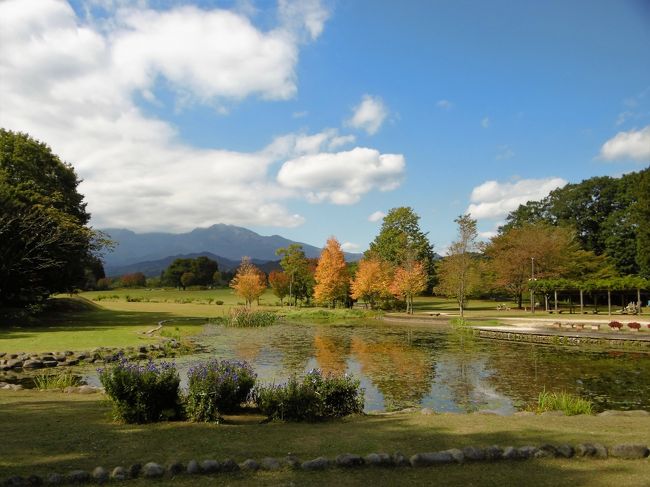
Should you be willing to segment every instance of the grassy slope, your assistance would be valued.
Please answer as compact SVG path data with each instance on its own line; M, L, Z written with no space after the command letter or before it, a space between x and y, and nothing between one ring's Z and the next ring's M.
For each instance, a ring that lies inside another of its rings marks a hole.
M319 424L258 424L233 417L239 424L213 425L208 424L174 423L147 425L123 425L110 422L110 408L101 397L68 395L54 392L1 392L0 397L0 443L3 453L0 457L0 478L15 474L57 472L64 473L74 468L91 469L100 464L109 467L137 462L155 461L165 464L171 461L210 458L223 459L230 457L238 461L248 458L260 459L265 456L282 457L291 452L305 460L322 455L331 457L344 452L367 453L381 451L401 451L406 454L472 445L494 444L520 446L531 444L592 441L608 444L649 441L650 418L596 417L500 417L480 415L448 415L424 416L418 413L354 418L339 422ZM569 485L618 485L643 485L642 480L648 471L648 461L553 460L516 463L484 464L417 470L366 469L344 474L336 470L318 473L284 471L275 473L243 474L228 476L229 481L235 484L257 483L275 485L293 481L301 485L357 485L375 483L382 485L410 485L444 479L449 482L466 485ZM174 485L210 485L210 481L184 478Z

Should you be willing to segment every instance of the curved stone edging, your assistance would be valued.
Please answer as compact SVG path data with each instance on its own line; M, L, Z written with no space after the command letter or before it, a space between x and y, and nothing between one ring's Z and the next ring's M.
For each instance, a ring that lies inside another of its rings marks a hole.
M474 462L519 461L543 458L555 458L568 459L572 458L601 459L613 458L628 460L639 460L647 458L650 454L649 446L642 444L620 444L608 447L598 443L582 443L575 446L567 444L545 444L538 446L529 445L520 447L492 445L487 447L478 446L469 446L438 451L417 453L408 457L399 452L391 453L369 453L364 456L350 453L341 454L332 459L324 456L304 461L291 454L284 458L265 457L259 461L249 458L238 464L231 458L221 461L210 459L199 461L193 459L186 464L176 461L164 466L154 462L143 464L134 464L128 467L118 466L110 471L98 465L92 472L81 470L73 470L66 474L52 473L43 478L37 475L26 477L15 476L4 480L2 485L14 487L32 485L53 485L95 483L103 484L109 481L123 481L136 478L155 479L184 475L214 474L241 471L254 472L260 470L273 471L285 468L313 471L323 470L333 468L346 469L367 467L372 468L420 468L451 464L459 464Z
M548 333L528 331L521 331L499 330L480 328L474 328L474 332L479 338L483 338L517 342L534 343L553 345L586 346L604 346L610 348L644 350L650 351L650 340L646 339L637 339L633 337L619 337L615 338L586 336L579 336L568 334Z

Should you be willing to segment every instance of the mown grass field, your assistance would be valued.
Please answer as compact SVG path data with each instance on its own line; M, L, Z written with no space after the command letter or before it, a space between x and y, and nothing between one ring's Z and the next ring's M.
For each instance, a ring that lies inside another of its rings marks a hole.
M232 416L229 424L164 423L149 425L128 425L113 423L110 418L110 406L99 396L70 395L53 392L2 392L0 396L0 443L3 453L0 457L0 478L29 473L66 472L76 468L91 469L100 464L107 468L139 462L155 461L162 464L178 461L232 458L239 462L247 458L284 457L290 452L305 460L323 455L332 458L341 453L400 452L406 454L473 445L523 446L528 444L598 442L608 444L649 442L650 418L581 416L567 417L507 417L445 414L428 416L417 413L354 417L341 421L316 424L258 423L259 417ZM404 469L364 468L353 472L334 469L323 472L299 472L288 470L276 472L244 473L211 477L179 477L172 482L168 478L164 485L214 485L215 477L227 485L387 485L425 485L442 482L446 485L541 485L648 486L649 461L593 460L570 459L466 465L421 469ZM147 485L143 482L130 482L129 485Z

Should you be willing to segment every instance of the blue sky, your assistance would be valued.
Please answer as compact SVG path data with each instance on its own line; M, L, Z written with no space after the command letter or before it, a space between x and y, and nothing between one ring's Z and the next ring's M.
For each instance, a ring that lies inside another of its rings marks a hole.
M6 128L25 131L45 142L78 170L95 226L178 231L225 222L322 246L332 233L351 251L363 251L378 232L381 214L396 206L413 206L438 253L455 237L454 217L469 210L479 221L479 229L486 238L518 203L541 198L556 186L598 175L616 175L645 168L650 161L650 3L638 0L514 2L410 1L197 2L97 0L67 3L50 0L9 0L0 4L1 42L9 54L0 59L0 124Z

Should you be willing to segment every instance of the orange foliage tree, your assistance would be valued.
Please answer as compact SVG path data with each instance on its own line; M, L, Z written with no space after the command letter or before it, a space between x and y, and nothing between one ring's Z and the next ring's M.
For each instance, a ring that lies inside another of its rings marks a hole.
M393 294L400 299L405 300L407 308L406 310L408 314L413 314L413 298L424 291L427 286L427 274L424 266L421 262L413 260L407 260L404 264L396 269L390 289Z
M243 257L240 265L235 276L229 285L235 290L237 295L245 299L246 305L249 306L263 294L266 289L266 281L264 273L260 269L253 265L248 257Z
M390 296L390 287L392 276L392 270L389 263L380 259L371 257L363 259L359 262L356 274L351 284L351 295L353 299L359 300L361 299L370 304L371 308L374 308L376 301L383 298Z
M330 237L319 258L315 273L315 278L316 284L314 288L314 297L317 302L330 303L334 306L338 300L346 301L349 287L349 277L344 256L339 243L335 237Z
M274 294L280 299L281 304L283 304L283 298L290 294L291 278L287 273L280 271L275 270L270 272L269 277L269 283L272 289Z

